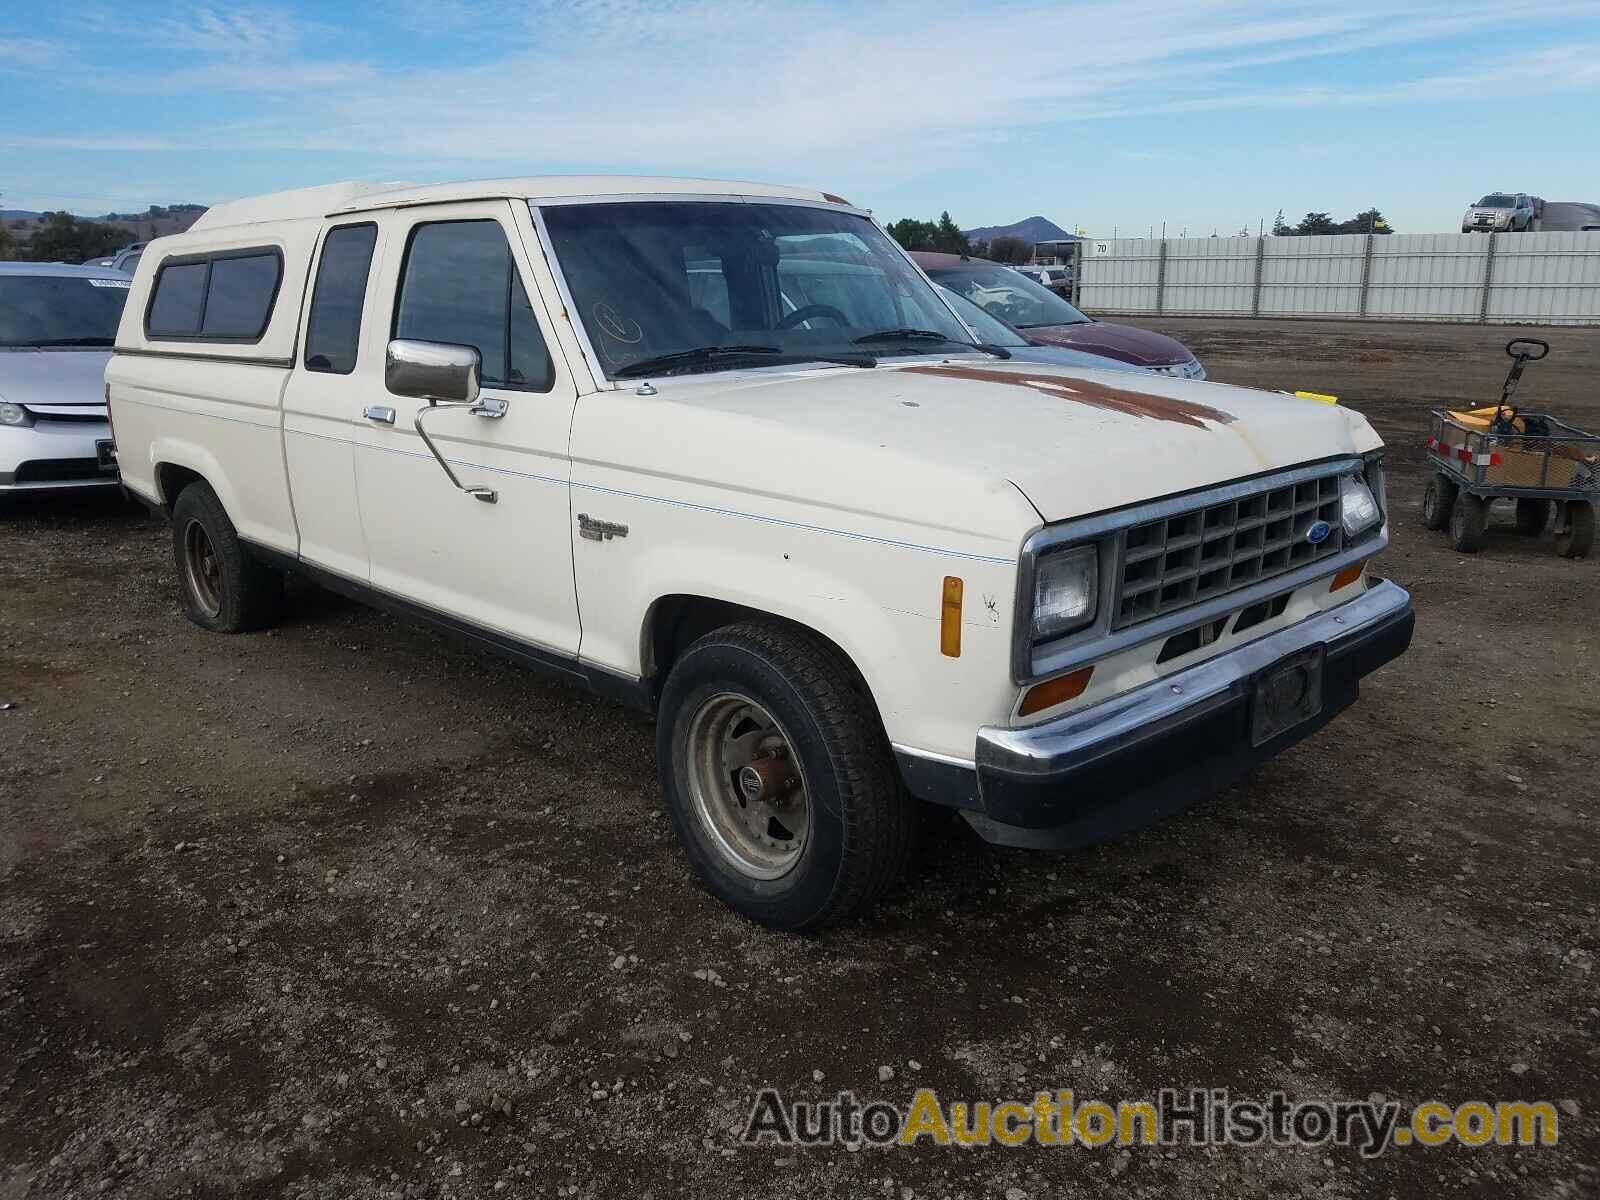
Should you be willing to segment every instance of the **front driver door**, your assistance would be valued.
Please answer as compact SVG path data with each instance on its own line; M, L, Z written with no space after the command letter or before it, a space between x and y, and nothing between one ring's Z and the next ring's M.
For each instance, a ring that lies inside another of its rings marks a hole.
M482 357L481 396L506 401L505 415L491 419L457 408L437 408L427 417L426 430L464 485L492 488L493 504L456 489L415 430L415 415L426 403L387 393L380 361L387 339L377 339L378 369L363 373L363 395L351 399L368 415L356 453L357 490L373 587L434 611L565 657L576 657L579 631L571 548L569 429L576 396L574 382L547 348L547 317L536 297L513 207L504 200L393 211L385 215L389 244L404 249L387 257L381 294L392 306L386 332L391 337L474 346Z

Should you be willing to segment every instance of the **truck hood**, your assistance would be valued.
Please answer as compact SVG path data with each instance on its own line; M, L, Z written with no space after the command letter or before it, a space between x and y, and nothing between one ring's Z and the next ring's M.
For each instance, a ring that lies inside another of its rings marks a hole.
M1376 449L1382 443L1361 415L1334 406L1254 389L1125 372L967 359L882 365L876 369L742 374L719 382L714 375L661 394L703 411L779 424L793 450L787 461L816 487L825 479L855 490L854 504L861 504L861 488L869 488L892 507L894 494L922 492L896 483L917 466L938 466L949 517L999 480L1014 484L1044 521L1055 522L1309 462ZM782 460L765 459L767 487L789 472Z
M110 350L65 348L40 350L18 349L0 350L0 399L38 410L87 406L104 407L104 372L110 357Z

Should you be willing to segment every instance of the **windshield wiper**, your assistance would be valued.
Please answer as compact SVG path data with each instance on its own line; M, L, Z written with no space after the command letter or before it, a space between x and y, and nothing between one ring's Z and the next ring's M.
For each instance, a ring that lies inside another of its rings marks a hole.
M935 341L943 344L975 349L1001 359L1010 359L1011 353L1001 347L983 343L976 343L948 337L936 331L912 328L899 328L878 331L855 338L854 344L865 344L888 341Z
M38 347L70 347L74 346L97 347L110 347L114 345L114 339L105 337L92 337L85 337L43 339L28 344Z
M844 355L815 354L802 352L787 352L776 346L766 345L731 345L702 347L655 356L628 364L612 372L614 378L634 378L687 366L711 364L721 359L755 358L766 359L780 359L786 362L823 362L852 367L874 367L877 360L867 354Z

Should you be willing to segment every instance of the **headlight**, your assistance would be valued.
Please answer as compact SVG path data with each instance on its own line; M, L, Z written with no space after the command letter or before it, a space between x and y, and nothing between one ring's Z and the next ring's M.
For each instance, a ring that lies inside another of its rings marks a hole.
M1342 477L1340 487L1341 514L1346 540L1351 541L1380 524L1382 519L1381 510L1371 489L1363 477L1358 475L1349 475Z
M1098 598L1098 548L1092 545L1043 555L1035 567L1033 634L1035 641L1045 641L1086 625L1095 618Z
M31 416L25 408L13 403L0 401L0 425L9 426L27 426L31 424Z

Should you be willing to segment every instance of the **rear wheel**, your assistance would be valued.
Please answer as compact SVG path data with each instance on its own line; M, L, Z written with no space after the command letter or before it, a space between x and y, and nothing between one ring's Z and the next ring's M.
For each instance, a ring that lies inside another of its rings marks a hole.
M1451 510L1457 496L1458 488L1455 482L1436 472L1430 479L1426 487L1422 503L1422 514L1424 527L1430 530L1443 530L1449 526Z
M692 865L712 892L742 914L770 927L798 931L816 930L868 908L898 877L908 854L914 826L914 804L901 788L876 711L838 649L806 630L753 621L714 631L693 644L674 665L663 690L658 721L658 768L670 815Z
M173 505L172 520L174 553L185 612L194 623L213 632L235 633L260 628L276 620L283 597L283 578L249 555L240 544L235 528L212 488L201 480L186 487Z
M1483 499L1469 493L1462 493L1457 496L1450 515L1450 530L1453 547L1459 553L1474 553L1481 549L1485 542L1488 503Z
M1593 546L1595 525L1594 505L1586 501L1571 501L1566 506L1565 528L1556 534L1556 549L1561 556L1574 559L1586 558Z
M1521 498L1516 501L1516 525L1519 532L1526 536L1537 537L1543 532L1549 521L1551 502L1545 499L1531 498Z

